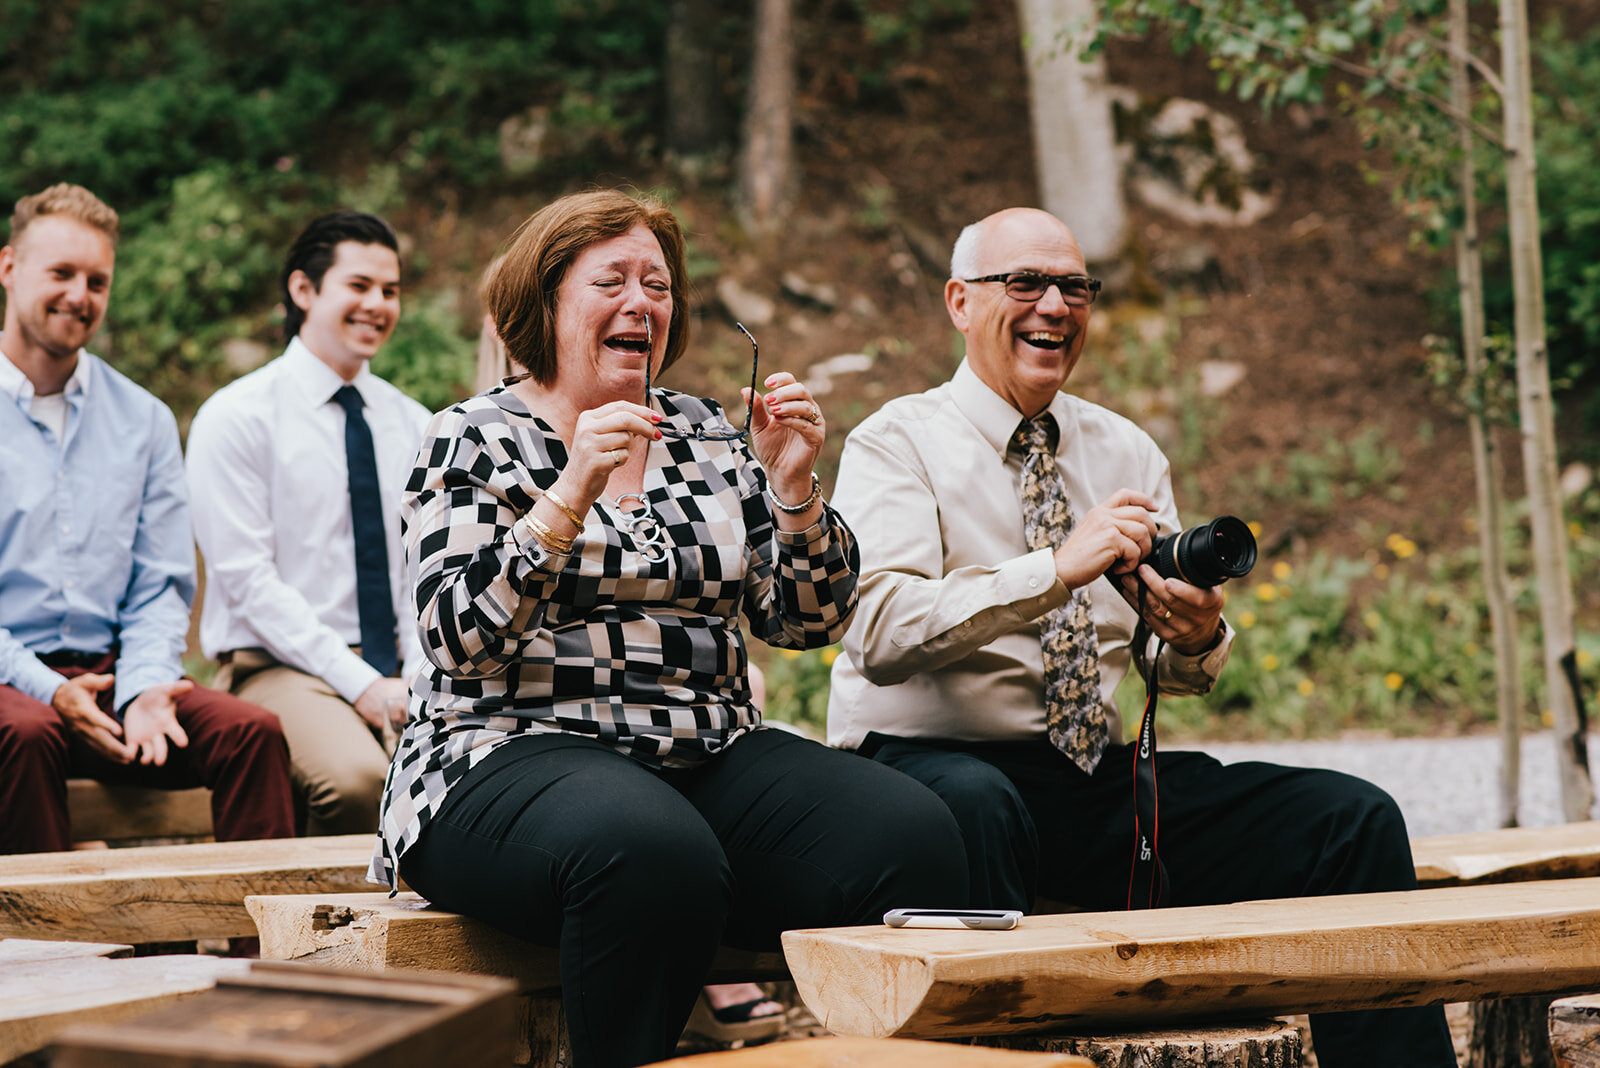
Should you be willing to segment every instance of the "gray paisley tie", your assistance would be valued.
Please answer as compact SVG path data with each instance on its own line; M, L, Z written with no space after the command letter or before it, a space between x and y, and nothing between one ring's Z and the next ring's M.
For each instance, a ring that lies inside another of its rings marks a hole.
M1068 601L1043 617L1040 622L1044 666L1047 732L1051 742L1088 774L1095 768L1108 743L1108 727L1101 701L1097 644L1087 594L1083 588L1074 590ZM1056 422L1049 412L1019 424L1011 445L1023 453L1022 494L1025 538L1030 549L1058 548L1074 528L1066 490L1055 461Z

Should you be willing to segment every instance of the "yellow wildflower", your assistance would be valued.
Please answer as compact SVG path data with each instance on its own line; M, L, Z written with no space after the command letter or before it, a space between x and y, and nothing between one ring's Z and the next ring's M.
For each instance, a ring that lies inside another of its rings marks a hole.
M1376 631L1381 624L1382 619L1379 613L1375 610L1368 610L1362 618L1363 623L1371 630Z
M1429 606L1436 607L1442 603L1444 599L1442 594L1436 590L1430 589L1425 596L1425 601Z
M1274 578L1280 581L1287 579L1292 572L1292 567L1287 561L1277 561L1272 568L1272 574Z
M1269 671L1275 671L1279 665L1279 660L1275 655L1270 653L1265 655L1261 659L1261 665L1264 670Z
M1271 583L1263 583L1255 586L1255 594L1258 600L1264 603L1269 603L1273 601L1277 598L1278 592L1275 586Z
M1390 574L1390 569L1387 564L1379 563L1373 567L1373 572L1374 577L1380 580L1386 580Z
M1474 658L1478 656L1481 650L1477 642L1465 642L1462 648L1462 654L1470 658Z
M1315 685L1310 679L1302 678L1297 685L1297 691L1303 696L1309 697L1315 692Z
M1579 649L1576 654L1576 662L1579 667L1589 667L1593 662L1593 656L1587 649Z
M1576 540L1580 538L1583 534L1583 528L1582 524L1576 521L1571 521L1568 526L1568 532L1571 539Z
M1237 622L1240 629L1248 629L1254 626L1257 622L1257 618L1254 612L1246 610L1239 615Z
M1417 545L1409 539L1400 536L1390 547L1392 552L1399 559L1407 559L1416 553Z
M821 654L821 658L824 665L831 666L840 654L840 650L836 647L831 646L824 649Z
M791 660L799 658L802 654L801 651L792 649L779 649L778 654L781 658Z
M1400 674L1396 672L1388 672L1384 678L1384 683L1387 689L1391 691L1398 691L1404 683L1404 677Z
M1255 538L1259 539L1262 535L1262 528L1259 522L1252 521L1247 523L1247 527Z

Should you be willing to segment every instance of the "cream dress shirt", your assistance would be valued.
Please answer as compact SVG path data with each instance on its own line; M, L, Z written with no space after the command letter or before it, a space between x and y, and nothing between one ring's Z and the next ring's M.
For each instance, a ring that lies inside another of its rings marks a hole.
M1045 723L1039 617L1066 601L1070 591L1056 577L1052 551L1027 549L1021 509L1021 458L1006 447L1023 415L992 391L963 360L950 383L891 401L852 432L844 447L833 504L857 534L862 564L859 607L833 670L828 717L829 744L855 749L869 732L957 741L1016 741L1044 736ZM1130 421L1098 405L1061 392L1049 406L1061 429L1057 458L1075 517L1126 487L1153 496L1162 532L1180 530L1167 460L1150 437ZM1113 693L1129 669L1136 613L1103 576L1088 588L1099 645L1102 693L1113 743L1123 736ZM1224 624L1220 644L1198 657L1164 647L1158 677L1161 693L1181 696L1208 692L1230 653L1233 632Z
M280 357L217 391L196 414L188 437L187 468L195 537L204 558L206 577L200 634L206 656L242 648L263 648L284 663L322 679L350 703L380 676L349 648L361 641L344 435L345 411L332 397L345 381L295 338ZM404 677L411 678L422 662L401 537L400 496L413 467L429 411L363 366L352 384L361 394L373 437L388 544L388 559Z

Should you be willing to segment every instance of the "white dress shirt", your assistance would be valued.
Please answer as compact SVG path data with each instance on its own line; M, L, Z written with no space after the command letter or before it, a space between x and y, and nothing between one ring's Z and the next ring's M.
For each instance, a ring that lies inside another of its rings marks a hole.
M856 533L861 555L860 604L833 669L828 718L829 744L855 749L869 733L959 741L1018 741L1044 736L1045 720L1039 618L1070 596L1056 575L1052 550L1029 551L1025 540L1021 501L1021 460L1007 445L1023 415L990 389L964 361L948 384L891 401L851 432L842 455L833 504ZM1076 518L1124 487L1152 496L1162 533L1180 530L1167 460L1153 440L1131 421L1080 398L1059 392L1049 408L1061 429L1056 458ZM1136 613L1103 576L1087 587L1099 645L1102 695L1113 743L1123 737L1113 692L1129 668ZM1224 622L1220 644L1196 657L1164 646L1157 675L1162 694L1207 693L1227 659L1233 635Z
M295 338L280 357L219 390L202 405L189 430L187 464L195 536L205 564L206 579L200 634L206 656L242 648L263 648L283 663L323 679L345 700L353 702L379 675L349 648L361 642L344 432L346 414L332 396L346 382ZM410 678L422 663L401 538L400 498L431 413L363 366L352 384L360 392L374 443L387 538L387 550L404 677Z

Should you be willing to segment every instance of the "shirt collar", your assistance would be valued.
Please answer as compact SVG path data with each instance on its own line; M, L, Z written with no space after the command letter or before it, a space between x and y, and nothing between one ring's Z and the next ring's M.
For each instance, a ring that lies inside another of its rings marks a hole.
M0 349L0 392L11 399L24 412L28 412L35 395L33 384L23 371ZM87 352L80 349L75 369L63 389L63 394L70 403L81 403L88 395L92 376Z
M1013 435L1025 416L992 390L974 371L964 358L951 379L953 399L956 406L972 423L983 438L1003 460L1007 453ZM1066 437L1070 404L1067 395L1058 391L1048 407L1061 431L1057 446L1058 456Z
M338 389L347 384L353 385L362 395L364 403L370 407L374 399L371 393L373 377L368 366L364 363L354 380L348 383L319 358L296 336L289 343L282 357L289 364L290 376L310 407L319 407L331 401Z

